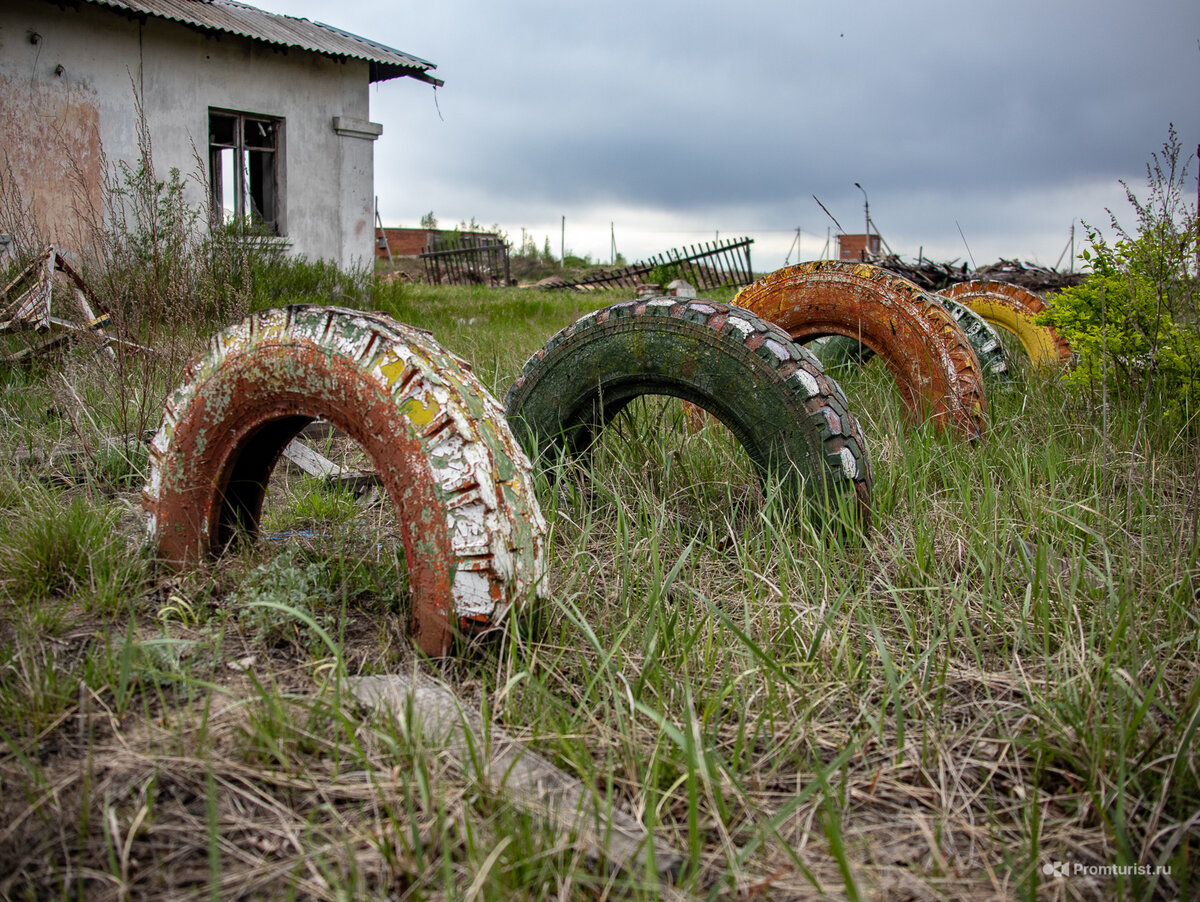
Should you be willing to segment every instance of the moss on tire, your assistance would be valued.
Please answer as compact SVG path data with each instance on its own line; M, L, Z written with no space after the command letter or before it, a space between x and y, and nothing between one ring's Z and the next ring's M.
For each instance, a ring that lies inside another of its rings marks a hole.
M506 411L515 433L532 457L583 453L624 405L642 395L670 395L704 408L729 428L765 480L778 479L785 489L820 505L848 500L863 529L869 526L871 476L864 437L842 391L812 355L790 340L782 330L735 306L702 299L654 298L623 302L588 314L553 336L527 363L506 397Z

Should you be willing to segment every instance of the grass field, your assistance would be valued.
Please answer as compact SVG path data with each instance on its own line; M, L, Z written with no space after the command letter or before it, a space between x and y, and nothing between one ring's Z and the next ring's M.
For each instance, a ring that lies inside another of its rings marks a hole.
M905 422L889 374L878 361L837 376L865 430L874 471L873 532L865 542L847 538L759 486L748 460L719 423L689 433L675 403L647 407L603 447L591 470L538 486L551 531L546 604L432 670L511 733L640 821L687 862L672 892L689 898L1162 899L1200 897L1200 566L1200 453L1195 435L1174 435L1137 411L1076 398L1051 377L1024 371L989 393L990 433L973 447ZM347 700L344 677L411 668L404 569L388 513L286 472L272 482L263 541L218 565L177 577L157 568L144 541L139 497L147 460L140 441L106 439L152 427L178 368L130 362L122 369L78 353L56 368L0 373L0 742L0 897L18 899L658 898L669 891L650 867L619 873L589 860L577 844L453 767L419 732L364 713ZM500 398L530 352L580 314L628 296L395 285L360 303L426 329L463 358Z

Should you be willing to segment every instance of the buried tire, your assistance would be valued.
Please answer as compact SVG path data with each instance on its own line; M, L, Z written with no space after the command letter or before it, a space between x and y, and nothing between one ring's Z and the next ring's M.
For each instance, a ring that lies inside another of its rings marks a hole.
M1009 368L1007 352L991 324L968 307L944 296L934 295L935 299L941 302L963 330L978 358L985 376L998 381L1009 379ZM874 356L873 352L856 339L840 335L832 335L815 339L805 346L812 351L829 371L863 365Z
M1072 350L1068 342L1051 326L1036 323L1037 316L1048 309L1047 305L1036 295L1023 288L1006 283L984 280L975 280L954 285L939 292L943 297L967 307L992 325L1006 330L1017 337L1033 365L1038 368L1058 366L1071 361Z
M856 339L884 360L894 377L910 418L919 421L928 419L973 441L981 436L985 427L986 398L981 365L966 335L940 301L904 279L873 266L835 261L816 261L783 268L742 289L734 302L780 327L799 343L830 334Z
M546 526L532 491L528 460L513 438L497 402L464 366L426 334L382 316L335 308L296 306L260 312L215 337L166 404L162 426L151 444L150 477L144 496L150 534L163 561L178 570L202 562L244 537L255 536L269 477L285 446L314 418L324 418L355 440L372 461L396 513L407 562L415 638L427 655L447 654L456 628L481 628L501 621L510 606L539 591Z
M506 397L506 411L515 433L532 455L583 454L612 419L635 398L645 395L671 395L709 411L733 433L764 480L778 479L784 489L819 504L848 501L862 529L869 528L871 476L863 434L838 385L826 376L819 362L776 327L733 305L698 299L655 298L624 302L586 315L551 338L527 363Z
M982 317L966 306L946 297L935 295L963 330L978 358L985 376L999 382L1009 378L1009 367L1007 353L994 328ZM819 358L827 370L833 371L844 368L863 365L874 356L872 351L855 339L840 335L833 335L815 339L806 346Z

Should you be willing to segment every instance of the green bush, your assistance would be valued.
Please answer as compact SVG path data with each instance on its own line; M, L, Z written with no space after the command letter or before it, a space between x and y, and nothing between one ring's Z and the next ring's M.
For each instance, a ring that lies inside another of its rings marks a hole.
M371 273L364 268L344 272L330 260L310 260L304 257L274 256L260 255L249 262L251 302L250 309L256 310L293 303L332 304L355 306L366 303L371 293Z
M1125 183L1126 196L1137 215L1136 235L1128 233L1112 215L1111 225L1116 237L1111 243L1098 229L1085 223L1091 248L1081 255L1094 269L1082 285L1061 291L1038 321L1055 327L1074 349L1078 364L1066 377L1076 387L1104 390L1110 397L1140 400L1144 408L1153 397L1159 399L1164 412L1174 425L1190 420L1200 397L1200 320L1196 285L1197 212L1186 191L1187 164L1172 125L1167 142L1147 166L1149 197L1144 204Z

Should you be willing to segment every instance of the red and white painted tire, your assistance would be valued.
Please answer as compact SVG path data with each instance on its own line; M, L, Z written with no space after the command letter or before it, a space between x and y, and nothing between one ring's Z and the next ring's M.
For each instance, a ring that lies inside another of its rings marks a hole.
M170 397L150 453L151 473L143 495L151 536L163 561L176 568L191 566L220 552L240 537L256 535L267 483L283 449L307 423L320 416L356 440L371 460L395 509L405 550L417 643L430 656L449 652L455 628L481 629L501 622L511 606L540 594L546 526L533 492L529 460L514 439L499 404L461 362L425 333L381 315L330 307L296 306L259 312L212 338L208 353L191 365L183 383Z

